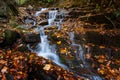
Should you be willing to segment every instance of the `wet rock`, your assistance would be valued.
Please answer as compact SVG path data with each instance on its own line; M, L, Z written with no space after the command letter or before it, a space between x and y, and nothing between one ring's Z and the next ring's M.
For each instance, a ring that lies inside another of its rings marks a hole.
M50 10L59 10L59 8L57 7L53 8L50 8Z
M40 13L44 14L48 14L49 12L49 10L45 10Z
M36 19L38 23L42 20L45 20L47 18L47 14L42 14L38 16L37 15Z
M42 26L48 25L48 20L43 20L38 23L38 24Z
M46 10L36 12L35 16L38 17L36 16L41 16L41 14L45 14L45 15L49 14L49 10L46 9Z
M29 5L28 4L27 10L33 10L33 6Z
M56 19L63 19L63 15L61 14L57 14L56 17Z
M24 42L27 43L36 43L40 42L40 38L39 34L31 33L30 34L28 33L26 34L24 34L23 39Z
M57 30L58 27L53 25L54 26L50 26L46 28L45 27L45 31L52 31Z
M24 20L25 24L29 27L31 28L31 27L36 25L36 21L32 18L25 17Z

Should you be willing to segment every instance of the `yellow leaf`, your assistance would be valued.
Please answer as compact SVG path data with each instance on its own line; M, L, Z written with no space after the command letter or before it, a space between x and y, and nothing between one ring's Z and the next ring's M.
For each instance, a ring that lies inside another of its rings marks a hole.
M61 41L58 41L57 44L60 45L61 43Z
M104 61L104 59L99 59L98 61L99 63L103 63Z
M100 69L102 70L99 70L99 73L104 74L105 73L104 70Z
M67 51L67 49L66 48L62 48L60 51L60 53L66 53Z
M43 69L48 71L49 69L50 71L51 65L50 64L46 64L43 68Z

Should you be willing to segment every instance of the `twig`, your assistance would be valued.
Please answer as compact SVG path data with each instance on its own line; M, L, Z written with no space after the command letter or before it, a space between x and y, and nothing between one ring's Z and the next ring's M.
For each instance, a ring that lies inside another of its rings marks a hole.
M109 20L112 24L114 28L115 30L116 28L116 27L114 23L113 22L109 17L105 16L105 18Z

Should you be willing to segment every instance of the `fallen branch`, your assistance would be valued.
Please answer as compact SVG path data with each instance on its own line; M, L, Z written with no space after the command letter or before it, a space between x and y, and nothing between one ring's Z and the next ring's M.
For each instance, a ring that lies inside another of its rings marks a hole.
M105 16L106 19L110 21L114 28L115 30L116 28L116 27L114 23L113 22L109 17Z

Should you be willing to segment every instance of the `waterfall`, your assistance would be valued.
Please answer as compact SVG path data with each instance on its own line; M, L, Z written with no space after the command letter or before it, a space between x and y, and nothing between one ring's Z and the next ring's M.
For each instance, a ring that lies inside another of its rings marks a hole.
M34 16L37 17L38 16L44 11L48 10L48 8L41 8L41 10L36 12Z
M83 51L82 46L80 44L76 44L74 40L74 32L70 32L70 39L72 43L71 46L75 46L79 48L78 51L77 55L76 53L76 58L79 59L80 58L81 59L83 63L85 63Z
M70 39L72 43L71 46L75 46L78 47L78 51L76 55L76 59L78 59L78 61L80 57L80 61L81 60L83 64L81 66L82 68L86 68L86 69L90 70L90 74L82 74L85 75L87 77L91 80L102 80L101 77L100 77L96 74L91 71L91 67L90 67L89 63L88 63L85 61L83 49L81 45L80 44L76 44L74 40L74 32L70 32ZM89 50L88 49L88 51L89 51Z
M52 10L54 11L49 11L49 17L48 21L49 25L53 25L52 24L56 18L57 12L57 10Z
M56 54L54 50L56 50L52 47L54 46L49 45L49 40L48 42L47 36L44 31L45 28L50 26L54 24L54 20L56 19L57 11L58 10L53 10L51 11L50 9L49 13L48 22L49 24L45 26L40 26L40 29L36 31L39 31L40 33L41 42L38 44L36 52L38 53L38 55L43 57L47 59L49 59L54 62L58 65L67 69L68 69L67 66L66 66L60 62L59 56ZM38 12L34 15L38 16L38 14L41 15L39 14L43 12L42 11L46 10L46 8L44 9L40 9L42 10Z
M34 30L38 31L40 33L40 37L41 41L37 46L37 49L34 51L37 52L38 56L41 56L52 61L58 65L66 69L68 69L68 67L60 62L60 59L55 50L55 47L49 44L49 42L47 38L48 37L45 33L45 28L49 27L53 25L57 25L55 26L59 29L57 30L60 30L63 18L63 12L59 12L58 10L50 10L47 8L41 8L41 10L36 12L34 16L36 17L42 15L40 14L44 13L44 11L48 10L48 15L47 13L48 17L47 16L48 20L47 18L48 22L48 25L42 26L40 26ZM83 62L79 65L81 68L85 68L89 70L90 70L90 74L81 74L84 76L88 78L90 79L88 80L102 80L101 77L100 77L96 74L91 71L91 66L90 68L89 62L88 64L85 60L83 48L81 44L76 44L74 40L74 32L70 32L70 39L72 43L71 46L79 48L77 49L77 53L75 55L77 60ZM33 51L30 47L28 44L28 48L32 51ZM61 16L60 18L56 18L59 16ZM88 51L89 53L89 48Z

